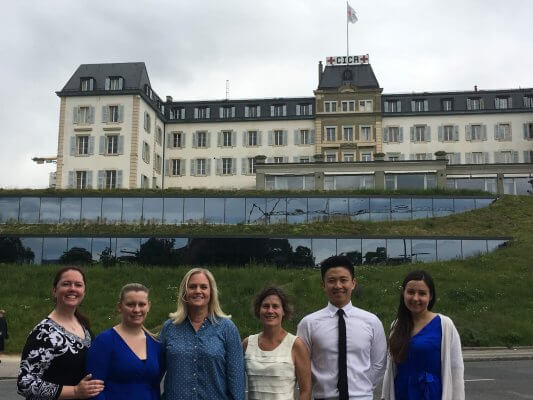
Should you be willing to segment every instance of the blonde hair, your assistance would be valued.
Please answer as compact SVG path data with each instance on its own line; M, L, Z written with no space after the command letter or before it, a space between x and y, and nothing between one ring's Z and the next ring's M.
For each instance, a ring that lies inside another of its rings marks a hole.
M147 298L149 295L149 289L145 286L143 284L137 283L128 283L121 288L119 296L118 303L122 303L124 299L126 293L133 292L131 291L138 292L143 292L147 294ZM155 335L143 325L142 328L144 332L152 337L152 338L157 339Z
M210 298L208 306L208 317L212 322L216 322L218 318L222 317L227 318L231 318L231 316L224 313L221 308L218 297L218 291L215 279L211 272L209 270L202 268L193 268L186 273L181 282L178 291L177 310L169 315L170 318L174 324L179 324L183 322L188 315L186 297L188 284L191 277L196 274L201 273L205 275L209 282L210 288Z

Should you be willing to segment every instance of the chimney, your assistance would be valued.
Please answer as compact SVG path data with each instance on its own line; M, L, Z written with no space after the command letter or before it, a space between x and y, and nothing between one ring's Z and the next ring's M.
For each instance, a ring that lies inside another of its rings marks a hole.
M319 61L318 68L318 82L320 85L321 76L323 72L323 66L322 61Z
M474 87L474 91L477 92L478 91L478 87L476 84Z
M172 103L173 101L173 100L172 96L168 96L167 94L166 98L166 102L168 103Z

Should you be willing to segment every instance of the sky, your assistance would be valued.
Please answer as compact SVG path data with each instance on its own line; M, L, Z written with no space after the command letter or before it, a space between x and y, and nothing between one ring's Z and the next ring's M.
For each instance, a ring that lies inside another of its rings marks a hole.
M229 80L229 99L301 96L311 96L318 83L318 62L329 56L347 55L346 0L270 0L261 2L248 0L15 0L2 5L3 22L0 26L0 69L4 91L0 113L2 145L0 149L0 188L47 188L49 172L56 170L54 164L37 165L31 160L34 156L56 156L59 115L59 99L55 93L63 87L81 63L146 62L152 87L161 98L170 95L176 100L223 99L226 95L226 80ZM480 90L533 87L533 49L531 32L532 0L350 0L350 5L357 12L358 22L348 25L350 55L369 54L371 65L384 93L471 90L476 84Z

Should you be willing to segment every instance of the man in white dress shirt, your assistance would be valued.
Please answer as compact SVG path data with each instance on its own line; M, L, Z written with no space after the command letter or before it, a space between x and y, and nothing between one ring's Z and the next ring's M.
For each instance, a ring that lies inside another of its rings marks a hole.
M372 400L374 388L383 375L386 364L387 343L382 323L376 315L353 306L351 302L351 295L357 284L354 274L354 268L349 258L344 256L332 256L321 263L322 284L329 301L326 307L304 317L298 325L297 334L307 345L311 359L313 394L314 399L343 399ZM344 368L348 371L343 375L347 377L347 389L340 389L346 387L346 383L341 384L343 374L338 371ZM340 337L345 328L345 345ZM344 317L344 322L338 320Z

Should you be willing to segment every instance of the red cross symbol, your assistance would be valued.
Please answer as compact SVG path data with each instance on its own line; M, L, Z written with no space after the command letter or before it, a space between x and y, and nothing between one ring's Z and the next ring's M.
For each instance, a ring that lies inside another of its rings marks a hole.
M366 55L364 55L359 58L362 63L367 63L368 61L368 56Z
M327 59L327 63L332 65L333 64L335 59L333 58L335 57L328 57Z

